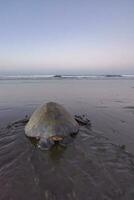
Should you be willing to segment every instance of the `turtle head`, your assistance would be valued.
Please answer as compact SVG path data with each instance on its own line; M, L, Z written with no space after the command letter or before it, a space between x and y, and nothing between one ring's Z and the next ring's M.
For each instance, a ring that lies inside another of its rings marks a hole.
M38 147L42 150L49 150L54 144L54 142L52 140L44 138L42 138L39 140Z

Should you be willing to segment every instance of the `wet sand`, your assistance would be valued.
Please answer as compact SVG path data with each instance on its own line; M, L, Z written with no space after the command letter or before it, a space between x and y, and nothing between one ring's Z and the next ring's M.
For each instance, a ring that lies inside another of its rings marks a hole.
M133 188L134 180L134 137L133 132L134 110L134 90L133 88L134 84L133 80L54 80L48 81L8 81L0 82L0 173L0 200L5 200L9 199L18 200L30 199L43 200L41 199L56 200L70 199L85 200L89 199L96 200L106 200L117 199L119 200L134 199L134 192ZM92 128L86 127L81 127L80 132L71 144L66 148L62 148L57 146L48 152L41 151L25 137L24 132L25 123L22 119L26 115L30 116L36 107L43 102L49 101L56 101L62 104L74 115L85 115L91 120ZM12 123L20 119L23 121Z
M30 115L38 105L51 101L55 101L65 106L73 115L78 114L82 115L85 114L91 120L93 128L102 133L106 136L110 138L113 143L121 145L126 145L126 150L134 154L134 136L133 132L134 112L134 88L134 80L125 80L111 79L109 80L28 80L24 80L0 81L0 128L16 120L24 118L25 115Z
M124 151L124 147L120 147L111 143L110 140L99 133L86 126L81 126L78 134L74 140L65 148L58 146L53 147L53 149L49 151L41 151L25 136L24 131L25 122L22 121L14 123L5 128L1 129L0 136L0 191L0 199L3 200L11 199L16 200L20 199L21 200L27 199L38 200L46 199L47 200L63 200L74 199L79 200L83 199L102 200L106 199L109 200L124 200L128 199L130 200L134 198L134 156Z

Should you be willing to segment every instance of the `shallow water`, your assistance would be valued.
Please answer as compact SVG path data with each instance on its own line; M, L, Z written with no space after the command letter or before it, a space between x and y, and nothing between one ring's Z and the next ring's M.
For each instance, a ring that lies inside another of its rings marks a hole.
M51 151L41 151L24 135L24 128L25 124L22 120L0 130L0 200L26 200L30 199L35 200L69 200L67 199L85 200L89 199L96 200L105 200L103 199L112 200L127 200L125 199L134 200L134 158L131 154L127 153L121 147L114 145L105 137L101 134L87 127L80 127L80 130L76 138L65 148L56 145Z

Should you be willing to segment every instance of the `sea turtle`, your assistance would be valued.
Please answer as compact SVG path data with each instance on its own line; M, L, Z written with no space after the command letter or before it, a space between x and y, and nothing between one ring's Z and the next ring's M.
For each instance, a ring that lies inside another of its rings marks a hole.
M40 140L39 141L38 146L42 149L49 149L55 142L59 142L62 146L68 143L71 137L72 136L76 134L79 130L79 126L77 122L68 112L63 106L57 103L53 102L50 102L43 105L36 109L34 113L32 115L28 123L26 124L25 129L25 134L29 137L33 137Z

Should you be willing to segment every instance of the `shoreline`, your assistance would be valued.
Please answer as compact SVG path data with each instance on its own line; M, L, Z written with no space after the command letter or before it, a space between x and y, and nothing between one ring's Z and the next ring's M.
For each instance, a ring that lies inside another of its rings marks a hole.
M62 80L66 79L73 80L104 80L134 80L134 73L133 75L127 74L105 74L83 75L64 75L60 74L54 75L50 74L50 75L35 74L31 75L32 74L27 75L19 74L21 75L17 74L19 75L0 75L0 81L13 81L17 80L26 81L39 80L37 81L46 80Z

